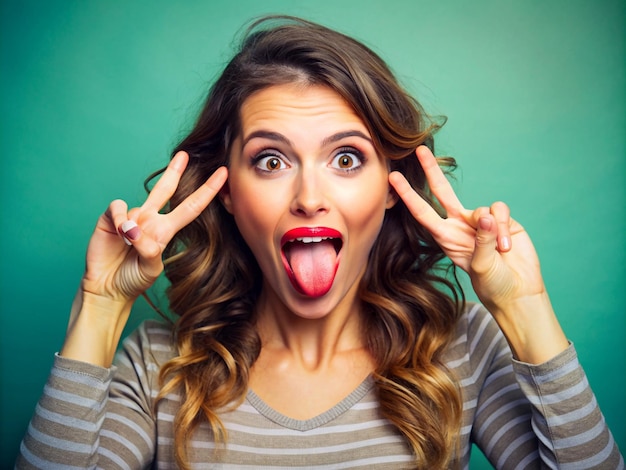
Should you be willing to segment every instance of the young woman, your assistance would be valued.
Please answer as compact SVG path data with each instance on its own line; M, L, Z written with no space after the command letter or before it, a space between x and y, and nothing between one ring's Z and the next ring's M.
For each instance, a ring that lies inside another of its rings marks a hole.
M623 468L623 462L575 356L552 310L531 240L502 202L468 211L458 200L439 165L454 165L452 160L437 160L433 154L433 134L438 128L398 84L384 62L365 46L339 33L302 20L284 18L278 23L264 19L252 27L240 50L214 84L195 127L174 152L171 161L141 207L130 209L119 199L100 217L88 248L86 271L72 311L67 335L21 448L17 468L279 468L467 468L471 443L475 442L497 468L569 467L574 468ZM149 288L164 268L170 282L169 305L176 318L172 326L148 321L126 340L113 365L119 338L134 301ZM466 304L444 260L468 272L482 305Z

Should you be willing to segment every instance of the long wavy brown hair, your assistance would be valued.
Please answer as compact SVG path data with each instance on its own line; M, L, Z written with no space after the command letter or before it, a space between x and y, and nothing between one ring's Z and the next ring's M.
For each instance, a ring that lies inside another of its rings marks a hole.
M442 355L452 335L464 301L458 282L446 275L444 255L427 230L418 224L400 200L385 216L380 233L373 247L359 291L364 320L363 339L377 365L374 376L382 414L404 435L415 456L415 468L440 468L450 465L460 425L462 407L459 389L443 363ZM240 106L251 94L266 87L294 82L328 86L349 102L368 128L377 151L388 159L391 170L399 170L423 197L436 205L414 153L419 144L433 148L433 133L441 126L427 116L420 104L405 92L382 59L369 48L347 36L314 23L291 17L271 17L258 20L247 30L240 49L211 88L195 126L172 154L184 149L191 158L169 207L173 208L200 186L219 166L228 165L231 144L240 131ZM216 442L224 442L227 437L218 412L243 400L247 392L250 369L263 347L254 326L254 314L263 276L232 217L216 199L201 215L177 234L165 251L165 273L171 284L168 291L171 312L176 316L175 331L179 355L165 364L160 373L162 388L157 401L176 390L184 397L174 421L177 465L188 469L187 444L198 424L208 421Z

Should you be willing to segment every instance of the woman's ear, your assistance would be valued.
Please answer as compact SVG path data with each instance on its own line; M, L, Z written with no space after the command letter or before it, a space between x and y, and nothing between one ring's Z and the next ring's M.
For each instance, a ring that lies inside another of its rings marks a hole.
M397 202L399 198L398 194L397 193L390 183L389 186L386 203L386 209L391 209Z
M229 183L227 180L220 190L218 196L222 204L227 211L232 215L232 201L230 191Z

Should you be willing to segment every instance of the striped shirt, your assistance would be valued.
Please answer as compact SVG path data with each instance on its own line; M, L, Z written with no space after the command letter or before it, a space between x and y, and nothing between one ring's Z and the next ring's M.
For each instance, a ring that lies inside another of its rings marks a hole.
M624 469L624 461L598 407L572 345L560 355L541 365L529 365L513 360L505 339L489 313L479 305L470 304L459 322L456 337L446 352L446 362L459 381L464 402L459 456L460 468L468 468L472 442L477 445L497 469L549 468L580 469ZM56 356L54 365L22 444L16 468L72 469L77 468L132 469L147 468L174 469L173 420L181 398L173 394L166 397L154 411L153 402L158 392L158 373L161 365L175 355L171 327L147 321L125 340L113 367L107 369ZM381 415L373 379L369 377L333 408L314 418L302 421L284 416L271 408L251 390L239 408L220 415L229 434L226 446L215 446L207 425L201 425L191 439L189 457L194 469L322 469L373 468L404 469L413 467L413 457L402 435Z

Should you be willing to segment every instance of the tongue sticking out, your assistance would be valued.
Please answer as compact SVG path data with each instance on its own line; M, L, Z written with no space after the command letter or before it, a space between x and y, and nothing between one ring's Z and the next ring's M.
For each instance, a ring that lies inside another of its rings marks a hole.
M306 243L296 242L290 244L288 251L288 261L293 275L291 279L297 289L302 293L308 296L317 297L324 295L329 291L332 285L338 265L337 264L337 255L333 243L329 240L324 240L320 242Z

